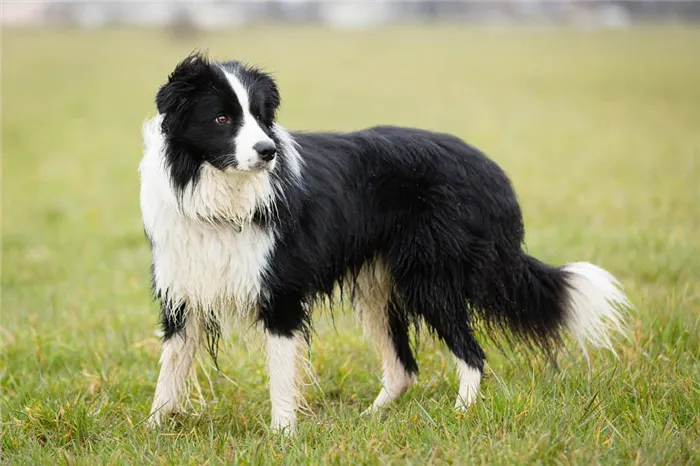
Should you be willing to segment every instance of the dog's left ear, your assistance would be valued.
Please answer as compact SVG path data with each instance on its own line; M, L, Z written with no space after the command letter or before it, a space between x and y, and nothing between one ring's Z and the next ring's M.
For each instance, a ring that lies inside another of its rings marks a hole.
M202 53L198 52L194 52L179 63L169 77L168 82L161 87L158 92L155 99L158 112L166 115L163 129L167 132L166 120L171 120L168 115L176 114L186 110L191 100L191 96L196 87L196 80L209 70L209 62L207 57Z

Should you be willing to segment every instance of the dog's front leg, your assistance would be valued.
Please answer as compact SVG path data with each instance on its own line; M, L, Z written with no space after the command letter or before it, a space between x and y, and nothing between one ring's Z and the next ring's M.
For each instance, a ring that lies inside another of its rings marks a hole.
M305 324L308 320L300 296L293 297L288 294L279 294L267 305L262 306L261 315L266 330L269 379L269 387L271 403L271 429L291 434L295 430L297 408L300 397L298 385L299 360L300 352L304 346Z
M271 428L276 431L293 432L296 424L296 411L299 394L297 383L297 355L300 345L300 339L296 335L290 336L284 336L268 333L267 338L268 363L269 375L269 387L271 403Z
M164 335L160 360L161 366L154 397L149 422L151 426L157 426L161 424L162 420L170 414L178 412L180 407L179 399L185 390L186 386L186 380L191 371L192 365L201 342L202 330L201 322L196 315L190 315L184 305L174 306L165 300L161 305L161 316Z

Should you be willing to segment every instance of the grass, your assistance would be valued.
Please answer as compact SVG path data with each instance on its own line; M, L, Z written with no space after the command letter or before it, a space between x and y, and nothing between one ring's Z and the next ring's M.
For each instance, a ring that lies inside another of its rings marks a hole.
M306 28L247 29L178 40L159 32L113 30L100 32L3 30L2 56L2 429L0 440L4 464L265 463L456 463L697 464L700 460L700 83L700 31L689 29L640 29L612 32L467 30L450 28L401 28L359 33ZM619 360L609 353L594 353L590 372L580 353L563 354L557 371L540 358L507 357L488 344L489 368L478 403L464 416L452 411L457 386L449 355L428 338L421 343L419 384L382 416L366 419L358 416L379 391L379 358L347 314L318 318L311 356L319 383L304 390L313 413L301 416L297 438L283 440L267 431L269 411L263 355L237 344L221 359L221 371L205 389L207 408L197 406L177 425L155 433L144 428L158 371L157 308L149 299L149 254L139 221L137 165L141 155L140 123L155 111L152 98L174 63L197 45L220 57L238 57L264 65L278 76L284 101L280 119L286 127L347 130L383 122L451 131L485 150L510 173L524 207L529 253L553 264L586 259L609 269L623 281L639 310L630 317L631 339L618 345Z

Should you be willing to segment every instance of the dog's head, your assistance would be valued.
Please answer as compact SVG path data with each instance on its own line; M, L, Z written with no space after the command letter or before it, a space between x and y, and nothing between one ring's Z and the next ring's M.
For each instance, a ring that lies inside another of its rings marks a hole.
M172 172L175 183L183 186L207 163L224 172L255 172L274 169L278 143L273 127L276 111L280 102L279 92L272 77L258 69L247 67L236 61L213 63L202 53L193 53L177 65L166 83L158 91L156 102L159 113L163 115L162 130L168 144L166 158Z

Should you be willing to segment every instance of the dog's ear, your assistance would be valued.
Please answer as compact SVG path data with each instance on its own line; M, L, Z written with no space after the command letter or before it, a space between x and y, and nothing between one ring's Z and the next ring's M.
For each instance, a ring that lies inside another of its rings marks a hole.
M261 100L262 105L260 109L261 115L265 123L269 125L274 121L280 102L280 95L277 84L272 75L256 67L251 67L246 70L252 78L250 81L250 86L256 89L255 93L265 97Z
M208 59L206 55L200 52L195 51L177 65L172 73L169 75L168 82L161 87L158 92L155 100L159 114L172 115L186 110L187 106L191 99L191 95L196 88L198 80L210 69Z
M265 95L266 96L264 104L266 113L271 120L275 119L277 111L280 105L281 101L280 95L277 84L273 77L267 73L262 73L263 77L263 82L266 88Z

